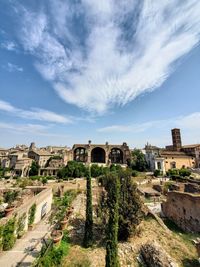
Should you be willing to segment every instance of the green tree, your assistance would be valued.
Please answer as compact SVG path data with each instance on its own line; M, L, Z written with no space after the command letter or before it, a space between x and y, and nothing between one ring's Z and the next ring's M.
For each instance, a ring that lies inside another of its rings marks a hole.
M91 179L90 170L89 168L88 173L86 179L87 179L87 183L86 198L86 213L85 230L83 243L84 247L86 247L87 248L91 246L93 242L93 216L92 199L92 192Z
M130 171L124 171L124 170L119 173L120 181L120 189L119 210L119 222L118 239L121 240L126 241L135 231L143 216L142 207L142 203L139 196L137 192L137 186L136 184L132 182L131 173Z
M181 168L179 171L179 175L183 177L187 177L185 176L189 177L191 175L191 171L190 170L185 168Z
M108 205L109 215L108 223L106 231L106 267L117 267L119 266L118 255L118 229L119 209L119 190L120 186L119 183L119 179L116 173L110 173L107 180L106 189L108 193L108 202L107 200Z
M134 149L131 154L132 159L131 160L131 167L133 170L142 171L140 172L145 171L146 171L148 166L147 162L146 161L145 156L142 152L142 151L138 149Z
M39 166L37 162L33 161L29 172L29 176L34 176L38 175L39 170Z
M67 165L58 171L58 175L57 173L58 178L64 179L68 177L78 178L80 177L84 177L87 173L87 169L83 163L74 161L69 161Z

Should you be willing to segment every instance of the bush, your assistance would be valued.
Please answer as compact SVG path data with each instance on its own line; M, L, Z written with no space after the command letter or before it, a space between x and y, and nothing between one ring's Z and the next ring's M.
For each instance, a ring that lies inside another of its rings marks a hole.
M61 266L63 258L68 254L70 246L69 243L68 233L65 231L64 230L63 237L61 243L57 248L57 246L53 246L47 251L46 251L43 246L40 253L40 255L41 256L35 266L40 267L54 267Z
M28 217L28 225L32 225L34 223L36 210L36 204L34 203L29 210Z
M38 175L39 170L39 166L37 162L33 161L29 172L29 176L34 176Z
M4 198L5 202L8 203L8 206L11 206L13 202L14 202L17 197L19 193L18 191L7 191L6 193L5 191Z
M57 176L61 179L70 178L68 177L78 178L86 176L88 172L88 170L87 168L83 163L74 161L69 161L66 167L63 168L59 170Z
M181 168L179 171L179 175L183 177L187 177L185 176L189 177L191 175L191 171L190 170L185 168Z
M16 240L15 231L15 218L13 218L9 220L5 225L3 229L2 240L2 244L3 250L7 250L11 249L14 245Z
M19 238L23 235L25 226L26 214L25 212L21 217L18 218L16 230L17 237Z
M156 177L160 176L161 172L159 169L155 169L157 170L154 170L154 176Z

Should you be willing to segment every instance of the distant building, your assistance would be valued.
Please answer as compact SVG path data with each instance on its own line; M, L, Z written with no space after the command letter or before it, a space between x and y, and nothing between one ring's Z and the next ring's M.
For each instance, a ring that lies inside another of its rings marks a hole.
M171 130L172 136L172 145L168 145L165 149L152 146L148 144L145 147L145 154L146 160L151 170L153 171L157 169L162 171L164 175L169 169L176 168L180 169L181 168L192 168L199 167L200 165L200 144L195 145L183 146L182 147L181 134L180 129L175 128Z
M33 160L29 158L22 158L18 160L17 159L14 169L14 176L24 177L28 177L29 175L29 171Z
M195 158L195 166L196 168L200 168L200 144L195 144L191 145L186 145L182 146L182 152L183 150L186 154L191 156Z
M90 140L87 144L75 144L72 149L73 155L73 160L89 164L94 163L98 163L108 165L113 163L114 164L127 164L130 160L131 156L129 147L125 142L121 145L111 145L106 142L106 144L92 144Z
M40 167L45 167L45 166L47 162L50 158L53 155L49 152L37 150L30 150L28 153L28 157L32 159L39 164Z

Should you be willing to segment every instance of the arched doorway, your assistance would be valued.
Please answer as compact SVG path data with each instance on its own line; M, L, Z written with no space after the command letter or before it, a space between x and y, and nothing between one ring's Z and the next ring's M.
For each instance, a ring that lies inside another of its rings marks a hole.
M105 163L105 150L103 148L97 147L93 149L91 153L91 162L100 163Z
M118 164L123 164L123 151L122 153L121 149L117 148L112 148L110 153L110 157L111 163Z
M74 151L74 160L80 162L86 162L87 160L87 156L86 149L83 147L77 147Z

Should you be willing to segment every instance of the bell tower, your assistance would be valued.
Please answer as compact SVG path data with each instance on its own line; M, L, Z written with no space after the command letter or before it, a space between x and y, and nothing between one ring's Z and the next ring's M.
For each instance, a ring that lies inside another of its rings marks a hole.
M172 136L173 149L176 151L180 151L182 146L181 137L180 129L176 128L175 128L171 130Z

